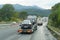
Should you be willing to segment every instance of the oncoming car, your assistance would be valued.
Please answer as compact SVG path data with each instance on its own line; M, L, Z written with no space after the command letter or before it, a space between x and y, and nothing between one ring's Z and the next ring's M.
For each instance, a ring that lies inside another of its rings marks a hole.
M12 21L11 26L15 26L19 24L15 23L17 22L13 22Z
M20 26L20 28L18 30L19 33L32 33L37 30L37 26L36 25L32 25L31 21L29 20L24 20Z

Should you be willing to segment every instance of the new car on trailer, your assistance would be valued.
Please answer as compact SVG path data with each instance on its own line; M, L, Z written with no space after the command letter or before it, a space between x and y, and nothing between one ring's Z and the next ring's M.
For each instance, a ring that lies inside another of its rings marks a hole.
M24 20L20 26L20 28L18 30L19 33L32 33L37 30L37 25L35 24L34 26L30 20Z

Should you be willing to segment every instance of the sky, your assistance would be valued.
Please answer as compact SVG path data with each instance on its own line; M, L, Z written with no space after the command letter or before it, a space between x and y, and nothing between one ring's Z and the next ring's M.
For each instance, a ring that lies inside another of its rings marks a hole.
M57 3L59 3L60 1L60 0L0 0L0 4L18 4L26 6L37 6L41 8L47 9L51 9L51 7Z

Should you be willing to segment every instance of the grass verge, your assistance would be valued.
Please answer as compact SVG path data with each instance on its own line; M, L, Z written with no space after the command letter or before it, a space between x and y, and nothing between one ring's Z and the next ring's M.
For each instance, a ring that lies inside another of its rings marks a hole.
M60 29L52 26L47 25L49 26L47 26L48 28L51 32L54 37L58 39L56 40L60 40Z

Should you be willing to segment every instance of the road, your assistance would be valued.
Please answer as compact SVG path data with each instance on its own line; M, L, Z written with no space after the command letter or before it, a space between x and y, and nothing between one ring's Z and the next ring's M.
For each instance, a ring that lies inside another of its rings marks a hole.
M7 25L6 26L7 28L4 28L0 29L0 40L56 40L58 39L54 38L46 26L47 24L47 22L44 22L42 26L38 26L37 32L36 30L34 33L30 34L18 34L17 29L18 31L18 27L13 26L15 27L8 25L8 28ZM2 24L2 26L3 26L3 25Z

